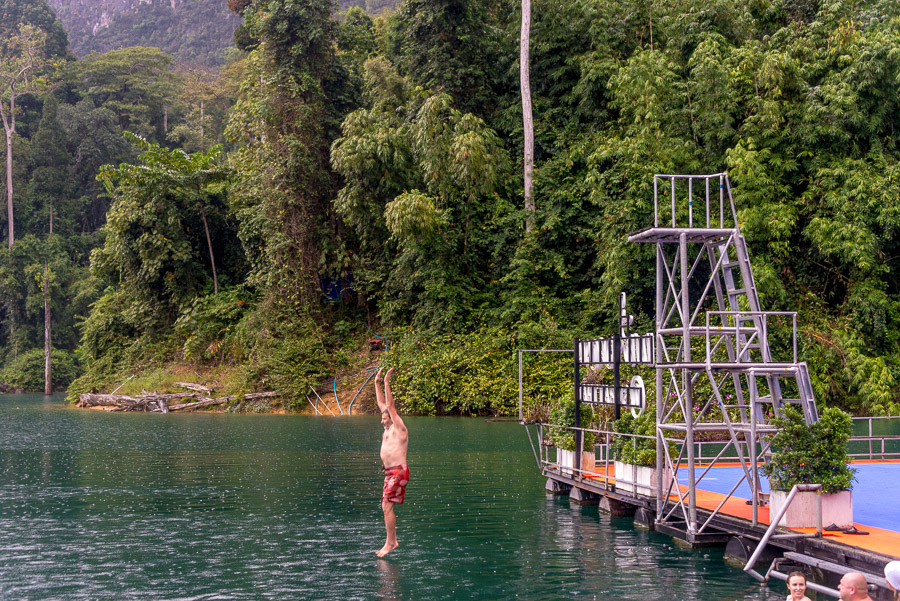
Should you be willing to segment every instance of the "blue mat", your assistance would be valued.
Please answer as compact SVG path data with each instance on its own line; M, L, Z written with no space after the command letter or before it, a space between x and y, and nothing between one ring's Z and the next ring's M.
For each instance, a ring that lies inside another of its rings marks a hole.
M900 529L900 464L855 464L850 467L856 470L856 482L853 488L854 521L865 525L892 530ZM697 484L697 488L723 494L727 494L744 472L741 467L715 467ZM746 500L751 497L749 485L744 481L733 494ZM687 471L683 469L679 471L679 483L687 485ZM768 480L762 476L762 491L769 492ZM698 470L695 474L699 477L703 470Z

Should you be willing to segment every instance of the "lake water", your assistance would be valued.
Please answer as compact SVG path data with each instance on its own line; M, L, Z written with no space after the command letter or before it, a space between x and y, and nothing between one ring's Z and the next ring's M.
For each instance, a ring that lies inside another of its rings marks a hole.
M524 429L514 423L488 423L481 419L409 418L411 478L405 504L397 509L400 548L381 561L373 553L385 542L380 503L382 477L378 456L381 428L377 417L345 418L261 415L105 413L75 409L37 395L0 395L0 600L204 600L208 599L347 600L701 600L784 600L783 582L769 591L723 562L721 549L693 551L677 547L669 537L633 528L630 518L614 518L546 496Z

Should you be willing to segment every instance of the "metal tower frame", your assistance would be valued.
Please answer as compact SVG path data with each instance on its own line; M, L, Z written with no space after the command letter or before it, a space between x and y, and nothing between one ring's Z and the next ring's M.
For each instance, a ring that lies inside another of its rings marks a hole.
M808 424L819 419L806 364L798 361L796 312L762 312L745 240L739 229L729 178L725 172L708 175L654 175L654 225L630 235L629 241L656 244L656 321L655 346L657 445L656 522L685 532L690 542L699 541L715 515L744 480L751 487L753 524L757 524L761 496L758 465L765 460L774 416L780 415L786 402L800 405ZM716 510L701 524L698 519L695 489L713 466L725 456L740 461L743 474ZM717 456L704 464L695 454L695 441L704 436L724 443ZM678 475L687 471L687 491L678 487Z

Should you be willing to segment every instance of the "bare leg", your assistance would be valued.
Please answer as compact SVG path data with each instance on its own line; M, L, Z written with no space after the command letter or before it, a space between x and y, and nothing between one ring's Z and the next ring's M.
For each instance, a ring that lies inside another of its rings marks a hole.
M384 546L375 554L379 557L384 557L391 551L397 548L399 544L396 537L396 517L394 511L394 504L388 501L382 500L382 507L384 514L386 530L386 541Z

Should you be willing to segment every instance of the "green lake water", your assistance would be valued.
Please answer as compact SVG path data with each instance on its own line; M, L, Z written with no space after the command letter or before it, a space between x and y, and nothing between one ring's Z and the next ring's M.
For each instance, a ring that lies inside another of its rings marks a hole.
M381 427L377 417L329 417L261 415L107 413L75 409L39 395L0 395L0 600L232 600L556 600L781 600L786 594L780 582L770 591L723 562L721 549L693 551L678 547L666 536L633 528L631 519L611 517L546 495L525 432L519 424L456 418L406 418L410 433L409 463L412 475L404 505L397 508L400 548L383 561L373 555L385 540L380 504L382 477L378 455Z

